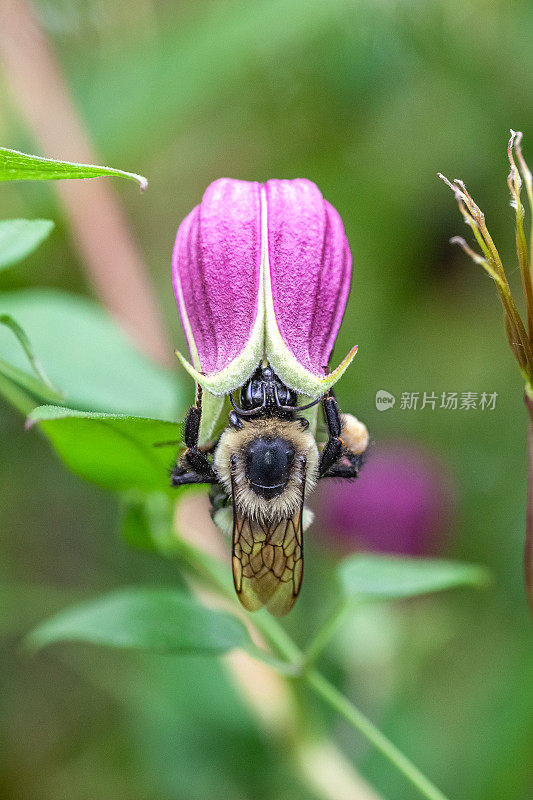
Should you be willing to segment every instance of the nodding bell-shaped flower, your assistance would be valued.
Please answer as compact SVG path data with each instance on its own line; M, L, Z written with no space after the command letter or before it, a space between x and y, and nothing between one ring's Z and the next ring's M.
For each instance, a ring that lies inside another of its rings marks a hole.
M298 393L314 398L321 396L342 376L358 349L354 347L338 367L329 373L327 366L347 301L351 272L351 256L340 215L322 196L316 185L307 180L271 180L264 184L221 178L208 187L199 206L195 207L179 226L173 256L173 281L176 298L193 365L178 354L185 367L201 387L214 395L224 395L242 386L263 359L267 360L283 382Z

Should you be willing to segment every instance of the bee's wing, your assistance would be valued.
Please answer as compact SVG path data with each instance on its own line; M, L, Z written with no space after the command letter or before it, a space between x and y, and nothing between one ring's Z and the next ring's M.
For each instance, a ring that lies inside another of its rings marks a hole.
M303 573L303 549L302 522L304 487L302 483L302 499L298 509L293 516L273 522L269 525L252 520L240 514L235 503L233 514L233 572L235 588L241 603L248 611L255 611L264 605L273 616L282 616L290 611L300 591Z

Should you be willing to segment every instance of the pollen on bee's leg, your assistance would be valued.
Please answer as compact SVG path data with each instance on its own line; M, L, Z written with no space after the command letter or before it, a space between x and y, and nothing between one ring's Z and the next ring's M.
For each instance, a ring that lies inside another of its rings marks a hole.
M342 432L342 437L344 445L353 453L356 455L363 453L367 448L369 443L369 435L366 426L354 416L350 414L341 414Z
M310 527L314 520L314 513L311 509L304 505L303 511L302 524L302 529L304 532Z

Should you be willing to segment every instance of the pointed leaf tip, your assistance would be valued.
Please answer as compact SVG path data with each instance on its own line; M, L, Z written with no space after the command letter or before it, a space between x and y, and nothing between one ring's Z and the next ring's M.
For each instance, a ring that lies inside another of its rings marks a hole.
M110 167L64 161L37 156L6 148L0 147L0 181L41 180L84 179L106 176L112 176L123 177L134 180L139 184L141 193L148 187L148 181L144 176L131 172Z

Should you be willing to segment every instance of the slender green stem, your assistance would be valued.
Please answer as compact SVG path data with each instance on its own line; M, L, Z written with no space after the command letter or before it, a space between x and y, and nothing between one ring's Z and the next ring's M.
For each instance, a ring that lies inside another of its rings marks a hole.
M298 664L277 658L261 648L253 646L247 647L247 653L268 665L285 676L294 678L300 676L300 668Z
M341 623L349 609L353 607L353 601L342 598L331 614L305 649L302 664L302 674L305 674L316 661L339 628Z
M293 665L297 667L295 671L296 676L300 674L300 667L302 660L302 652L296 644L277 621L265 611L261 610L254 615L253 622L255 626L275 648L279 654Z
M429 800L447 800L446 796L428 779L419 770L379 729L325 678L313 669L306 675L306 680L318 695L364 735L385 757L389 759L406 778Z
M419 791L428 800L448 800L394 744L341 693L317 671L310 668L312 662L331 638L342 618L347 606L344 601L336 609L304 654L275 618L262 611L254 615L253 623L275 649L282 660L258 648L250 648L250 653L288 677L302 679L329 705L339 713L388 759ZM234 599L234 591L220 563L180 538L178 542L178 555L197 573L225 596Z
M530 417L528 429L528 494L526 512L526 538L524 554L524 567L527 596L531 612L533 615L533 403L526 390L526 395L525 399L528 412Z
M23 349L35 373L39 378L51 392L57 402L63 400L63 396L50 380L35 353L31 343L27 335L23 329L10 314L0 314L0 324L4 325L12 331Z

